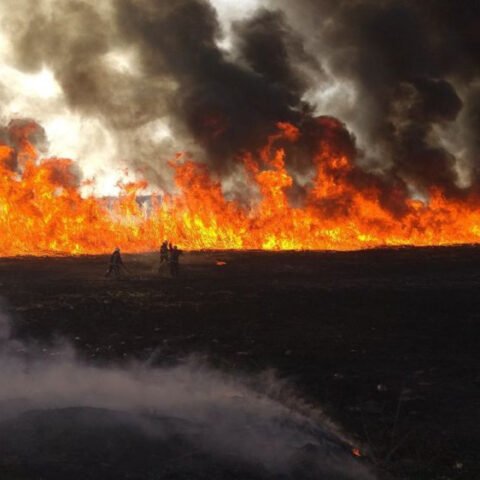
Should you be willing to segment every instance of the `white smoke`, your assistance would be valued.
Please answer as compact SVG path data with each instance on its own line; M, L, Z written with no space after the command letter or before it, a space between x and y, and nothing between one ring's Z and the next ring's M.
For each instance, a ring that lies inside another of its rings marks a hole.
M10 338L10 318L0 311L0 432L5 421L11 426L12 419L30 410L60 409L70 407L91 407L137 414L153 413L163 418L182 419L195 427L196 439L206 451L221 458L234 452L236 457L252 464L258 464L272 472L287 472L297 454L306 446L314 446L319 452L318 462L333 475L329 478L373 479L372 475L361 465L355 463L345 442L326 419L311 410L293 408L286 405L299 405L290 394L284 403L252 387L252 382L213 370L193 360L168 368L154 368L144 364L133 364L128 367L98 367L79 361L68 345L60 344L52 356L46 357L41 348L30 346ZM167 435L160 428L139 417L138 423L148 434ZM262 391L278 392L282 390L280 383L264 377Z
M108 120L100 116L81 113L69 107L65 94L53 71L44 65L39 71L23 71L15 62L12 40L29 26L24 14L30 7L28 2L19 0L13 10L5 3L0 2L0 21L7 26L0 34L0 124L7 125L12 119L23 118L32 118L44 127L48 140L48 157L70 158L78 162L83 179L91 181L88 188L81 189L83 193L105 196L119 194L118 182L136 181L143 178L142 173L131 169L126 173L130 160L125 154L125 147L108 124ZM105 55L105 62L112 71L118 71L135 81L135 73L138 69L133 53L129 51L119 51L113 49ZM110 1L99 2L84 1L95 6L96 12L109 21L113 15ZM57 0L49 0L37 4L48 16L61 2ZM158 130L150 132L153 138L146 137L144 131L139 132L147 142L157 143Z

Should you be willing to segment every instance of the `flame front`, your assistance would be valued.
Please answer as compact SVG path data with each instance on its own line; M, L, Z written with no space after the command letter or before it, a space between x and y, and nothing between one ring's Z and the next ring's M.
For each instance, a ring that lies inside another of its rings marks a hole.
M215 180L205 165L190 161L172 162L178 193L160 198L152 197L148 211L137 202L137 193L147 185L143 182L122 185L122 194L115 200L81 196L72 161L58 158L41 159L24 131L14 147L0 144L0 255L92 254L109 252L117 245L127 252L155 251L163 239L168 239L187 249L324 249L347 250L386 246L413 245L440 245L478 242L480 238L480 216L478 195L471 193L455 199L447 198L440 188L431 188L425 201L413 200L393 186L388 195L392 198L401 197L401 215L385 205L384 193L373 175L361 173L361 181L353 181L359 170L347 155L340 153L327 138L319 142L312 159L315 169L314 179L306 192L301 206L292 206L288 196L294 180L286 168L284 149L278 143L297 142L299 132L295 126L279 123L277 133L269 138L266 146L256 154L244 154L242 160L247 176L260 193L259 200L250 206L225 198L221 183Z

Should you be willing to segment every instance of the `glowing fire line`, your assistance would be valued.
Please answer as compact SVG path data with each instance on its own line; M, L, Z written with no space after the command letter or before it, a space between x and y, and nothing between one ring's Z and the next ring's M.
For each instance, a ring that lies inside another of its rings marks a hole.
M14 255L93 254L110 252L116 244L129 253L156 250L163 239L169 239L185 249L258 249L279 250L324 249L347 250L396 245L440 245L464 243L477 243L480 239L480 212L478 199L447 200L440 189L430 190L428 204L408 198L404 200L404 211L399 218L381 204L380 190L374 182L358 189L349 179L354 168L350 159L340 153L327 141L320 142L313 160L316 171L315 178L302 207L291 207L287 194L294 181L285 166L285 151L276 145L278 141L296 142L300 132L290 124L279 124L277 134L270 137L266 146L257 155L245 154L243 160L246 172L261 194L261 200L248 208L225 198L220 183L212 178L205 165L189 161L171 163L179 193L151 199L150 212L146 212L137 201L137 195L146 185L145 181L122 185L122 195L107 205L106 201L92 196L84 198L80 195L71 160L54 158L39 160L36 150L30 142L28 128L18 137L15 147L0 144L0 255Z

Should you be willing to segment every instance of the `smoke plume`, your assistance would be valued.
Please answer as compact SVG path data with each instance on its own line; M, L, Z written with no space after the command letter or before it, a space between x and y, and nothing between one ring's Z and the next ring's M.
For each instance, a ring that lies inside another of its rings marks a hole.
M480 16L480 6L476 0L455 1L371 0L342 1L322 0L260 0L239 18L226 18L217 0L181 0L171 3L154 0L125 0L98 2L87 0L43 0L33 4L27 0L6 0L0 13L6 25L4 56L12 67L24 73L37 74L46 68L52 72L60 93L37 114L41 117L61 108L90 122L98 121L112 144L115 160L132 165L157 184L168 189L169 175L164 163L178 150L189 151L226 179L235 174L238 156L243 150L255 151L280 122L292 122L305 134L286 159L299 187L311 168L308 133L317 116L335 116L353 142L351 157L361 169L376 176L376 183L400 185L410 195L427 195L430 188L438 188L447 195L460 196L478 187L478 136L480 64L480 40L477 27ZM11 98L18 92L6 82L0 91L8 115L13 109ZM18 112L34 117L31 106ZM385 198L385 205L396 204L395 198Z
M60 341L46 349L38 345L30 345L12 338L10 320L1 308L0 316L0 383L5 386L0 393L0 438L13 430L8 442L2 443L2 455L25 455L25 463L29 465L38 461L36 455L44 432L41 451L45 469L49 456L65 454L72 435L77 448L89 448L76 442L82 442L82 429L92 432L128 426L132 439L139 435L154 442L160 440L164 442L163 447L187 456L193 451L216 458L219 463L233 456L238 465L251 465L270 474L287 474L307 460L312 472L323 473L332 479L373 478L364 466L355 462L348 445L323 415L305 407L298 409L300 403L282 387L281 383L266 376L255 381L234 377L211 369L193 359L168 368L155 368L147 365L133 364L128 367L96 367L78 360L73 350L66 342ZM62 447L54 440L55 452L49 451L51 438L64 435L69 432ZM44 421L48 424L48 429L36 430ZM23 433L30 431L29 438L24 440ZM163 458L163 451L157 451L158 458Z
M474 120L479 114L473 98L480 77L479 54L480 37L475 26L480 18L480 5L474 1L456 2L448 0L420 2L401 0L339 2L302 0L298 2L269 2L272 6L286 10L296 29L302 32L309 51L316 51L330 77L329 82L334 93L329 96L329 89L309 93L317 111L327 108L349 126L356 134L361 152L359 160L364 166L402 179L419 192L435 185L448 194L459 194L460 176L468 176L475 184L478 155L474 139L478 137L478 127ZM454 138L449 142L445 142L446 137ZM336 91L344 94L342 98Z

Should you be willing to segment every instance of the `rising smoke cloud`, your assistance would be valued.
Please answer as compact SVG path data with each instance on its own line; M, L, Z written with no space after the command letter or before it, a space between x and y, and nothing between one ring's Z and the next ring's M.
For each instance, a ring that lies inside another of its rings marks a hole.
M23 72L38 73L45 67L52 71L68 111L90 119L96 119L114 140L116 159L137 167L158 185L167 188L170 180L164 163L177 150L188 150L225 178L235 170L236 158L241 150L256 150L280 120L308 129L316 115L334 116L345 123L345 132L355 139L353 157L362 168L381 177L382 182L405 183L412 192L422 195L434 185L449 195L464 195L466 187L478 188L478 94L480 75L478 24L480 7L476 0L455 1L371 0L342 1L322 0L260 0L240 19L228 20L217 13L214 0L180 0L174 3L151 0L126 0L95 2L88 0L41 0L33 5L27 0L3 2L3 17L8 16L7 40L10 63ZM308 173L310 163L307 135L289 155L289 167L297 176ZM7 84L1 94L8 99L10 89Z
M353 129L358 138L363 157L362 161L369 167L405 179L418 190L437 185L449 194L459 194L459 174L466 175L475 183L478 160L478 151L472 138L478 138L478 126L474 123L480 112L471 99L480 79L479 54L480 39L475 26L480 18L480 5L474 1L456 2L448 0L417 2L408 0L312 1L287 2L271 1L270 5L287 10L297 30L302 31L309 50L318 52L329 75L332 88L341 84L340 92L348 92L343 101L336 95L330 98L317 91L317 111L327 108ZM447 146L444 137L455 136L455 142Z

